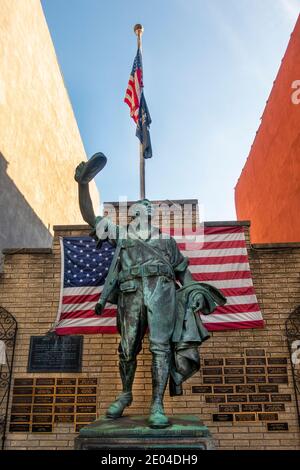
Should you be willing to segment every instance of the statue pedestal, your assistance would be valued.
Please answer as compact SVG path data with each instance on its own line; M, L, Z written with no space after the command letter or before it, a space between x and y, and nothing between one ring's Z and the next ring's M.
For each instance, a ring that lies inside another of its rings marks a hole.
M172 425L164 429L153 429L148 426L147 421L148 417L142 416L125 416L115 420L105 418L101 418L81 429L79 435L75 440L75 450L141 450L178 449L211 450L215 448L213 439L208 429L198 417L189 415L176 415L169 418Z

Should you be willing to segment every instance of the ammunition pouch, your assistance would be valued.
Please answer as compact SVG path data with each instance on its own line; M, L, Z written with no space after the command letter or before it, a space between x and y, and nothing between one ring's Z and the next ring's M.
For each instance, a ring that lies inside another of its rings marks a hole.
M120 291L122 290L121 285L126 281L130 281L138 278L156 276L164 276L174 280L174 273L168 265L149 264L142 266L135 266L126 270L122 270L119 274Z

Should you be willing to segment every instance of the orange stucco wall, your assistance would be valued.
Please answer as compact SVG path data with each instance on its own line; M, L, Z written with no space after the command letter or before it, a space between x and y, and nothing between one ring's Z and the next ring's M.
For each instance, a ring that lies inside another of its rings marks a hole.
M251 238L253 243L267 243L300 242L300 15L291 38L264 112L261 125L255 139L246 163L235 189L235 201L238 220L251 220Z

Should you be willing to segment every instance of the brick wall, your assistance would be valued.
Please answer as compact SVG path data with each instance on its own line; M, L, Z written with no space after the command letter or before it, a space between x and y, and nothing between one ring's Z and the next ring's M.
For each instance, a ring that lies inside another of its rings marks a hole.
M222 359L225 367L225 360L229 358L247 358L246 350L255 350L254 354L260 354L258 350L263 349L266 359L286 358L289 384L278 384L278 394L291 395L291 401L283 402L285 411L279 412L279 422L288 422L289 430L284 432L268 432L266 422L259 420L256 412L255 421L213 422L213 415L220 413L221 403L209 403L209 393L193 393L192 387L203 387L205 375L201 372L184 384L184 396L171 398L166 394L165 405L168 414L197 414L208 425L220 449L300 449L300 438L296 408L295 395L292 383L291 369L284 329L285 321L289 314L300 302L300 286L299 282L300 260L300 247L258 248L251 248L247 226L245 226L250 262L256 291L266 324L265 329L224 332L214 332L211 338L201 349L202 365L209 359ZM102 415L110 402L120 390L117 357L118 336L114 335L88 335L84 336L83 365L81 374L30 374L26 373L30 335L45 335L55 319L58 305L60 282L60 259L59 236L74 236L89 233L86 226L62 227L56 229L52 253L27 251L11 254L6 254L4 274L0 276L0 304L15 316L19 325L13 373L14 377L98 377L97 415ZM72 448L75 436L74 425L62 424L55 424L53 434L7 433L6 448L23 449L61 449ZM148 413L151 391L151 357L148 351L148 342L146 338L143 350L139 357L138 366L134 388L134 404L129 408L130 413ZM237 393L237 384L233 383L233 392ZM257 395L259 392L259 383L255 383ZM225 395L228 399L229 389ZM262 404L262 412L266 411Z

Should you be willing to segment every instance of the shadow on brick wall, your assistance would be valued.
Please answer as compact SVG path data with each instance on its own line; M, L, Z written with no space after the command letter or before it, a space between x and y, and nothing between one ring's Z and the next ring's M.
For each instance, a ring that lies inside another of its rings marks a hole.
M1 270L1 260L3 262L2 250L6 248L46 248L51 246L52 242L52 236L48 229L38 216L19 190L12 179L8 176L7 171L9 163L0 151L0 272Z

